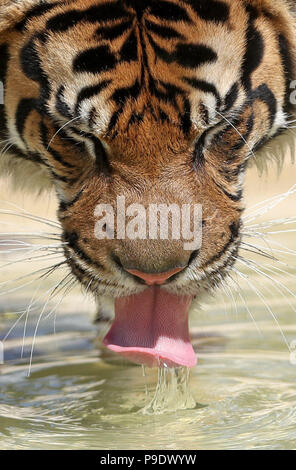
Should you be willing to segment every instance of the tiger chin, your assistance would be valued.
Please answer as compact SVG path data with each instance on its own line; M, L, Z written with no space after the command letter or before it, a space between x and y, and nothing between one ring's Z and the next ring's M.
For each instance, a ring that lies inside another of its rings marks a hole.
M54 186L59 200L58 216L62 227L65 257L74 276L97 299L102 320L115 317L104 342L109 349L135 362L152 366L162 363L171 366L194 366L196 361L188 329L188 313L195 305L221 285L234 264L241 240L244 177L250 162L266 168L274 148L283 151L289 142L287 132L294 112L290 85L296 77L295 70L296 53L295 13L292 1L277 0L0 0L0 80L4 87L4 103L1 107L0 138L7 144L0 157L1 174L9 174L16 187L38 191ZM156 204L178 207L201 205L202 209L202 244L186 250L184 236L169 239L120 236L105 222L106 237L96 236L97 207L115 207L119 196L127 206L148 208Z

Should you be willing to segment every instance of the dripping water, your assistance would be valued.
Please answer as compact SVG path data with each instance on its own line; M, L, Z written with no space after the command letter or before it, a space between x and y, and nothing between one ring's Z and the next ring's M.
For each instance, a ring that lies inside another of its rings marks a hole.
M152 401L141 410L141 414L160 414L168 412L173 412L179 410L194 409L198 406L191 393L189 385L190 371L187 367L169 367L164 363L158 367L158 380L155 393Z

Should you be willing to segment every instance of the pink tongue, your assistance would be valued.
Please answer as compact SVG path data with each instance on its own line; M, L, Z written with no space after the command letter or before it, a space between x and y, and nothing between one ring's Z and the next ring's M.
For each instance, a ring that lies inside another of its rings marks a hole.
M188 321L188 312L193 297L173 295L154 285L138 295L115 299L115 317L112 327L104 339L104 343L107 348L119 354L136 363L146 365L150 367L157 366L161 363L165 363L168 367L177 366L194 367L197 361L189 338Z

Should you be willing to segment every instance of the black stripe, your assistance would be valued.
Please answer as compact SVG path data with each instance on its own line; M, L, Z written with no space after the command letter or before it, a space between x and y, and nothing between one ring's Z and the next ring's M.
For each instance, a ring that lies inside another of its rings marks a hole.
M247 159L245 162L238 165L234 168L226 168L224 167L220 172L226 180L227 182L232 183L238 180L237 179L237 178L241 172L245 171L247 164ZM231 159L231 158L229 158L226 163L233 161Z
M62 201L60 202L59 209L62 213L63 212L67 210L75 204L80 199L83 194L83 190L80 190L72 200L68 202Z
M222 1L214 0L185 0L191 7L198 16L204 20L209 21L218 22L216 23L222 22L224 23L228 21L229 17L229 11L230 9L228 5Z
M105 149L105 148L100 140L94 136L92 136L92 141L94 145L96 158L96 165L98 170L106 175L110 175L110 166L107 153Z
M111 118L110 119L108 127L107 135L110 136L114 129L117 124L121 114L123 113L123 106L122 108L114 112ZM113 136L113 138L116 136L117 132L118 131L116 131Z
M124 106L124 105L129 98L131 98L135 99L139 96L141 89L138 79L137 79L132 86L119 88L112 94L111 99L113 99L118 106Z
M135 61L138 59L138 49L137 38L134 30L132 30L132 31L127 39L124 43L120 51L120 59L123 61L128 61L126 62Z
M226 96L224 102L224 107L223 112L229 111L234 105L238 97L239 90L238 83L234 83L234 84L229 91Z
M168 63L172 63L174 61L173 54L169 52L165 49L163 47L159 46L157 42L155 42L151 35L151 34L148 33L148 38L151 45L152 46L157 57L161 58L164 61Z
M71 252L65 246L65 254L70 266L72 272L81 283L84 281L83 277L91 278L91 275L81 267L72 259L71 258Z
M72 10L65 13L61 13L48 20L46 24L46 30L53 32L64 32L76 25L83 20L83 12L78 10ZM86 21L86 16L84 18Z
M23 98L18 104L18 105L15 117L16 125L17 130L21 138L23 139L23 135L26 121L29 115L32 111L32 110L36 109L37 101L36 99L32 98Z
M193 164L195 171L197 171L201 169L205 162L204 154L203 151L204 149L207 132L204 132L197 140L195 144L194 153L194 159Z
M11 152L12 153L14 157L19 158L25 159L25 160L40 164L42 164L48 167L48 166L44 160L43 160L41 155L37 152L32 152L24 153L15 145L14 145L9 148L9 152Z
M189 84L196 89L197 89L206 93L210 93L214 95L216 99L217 103L217 107L220 108L221 104L221 98L219 93L217 89L214 84L207 82L206 81L193 78L189 78L185 77L182 79Z
M267 106L269 110L269 115L270 127L271 129L273 125L275 120L277 109L277 102L275 97L273 93L266 84L262 84L256 89L252 92L251 96L252 100L254 100L258 99L267 105Z
M184 107L183 112L180 113L180 117L181 125L182 130L185 135L189 133L190 130L192 125L191 116L191 107L190 102L188 98L184 98Z
M180 65L186 68L196 68L206 63L210 63L216 61L218 57L216 53L210 48L205 45L201 44L197 44L189 43L190 44L181 43L177 44L174 52L169 52L165 49L159 46L153 39L149 33L148 35L149 41L154 50L156 55L164 61L168 63L176 62Z
M2 44L0 47L0 80L3 84L4 88L5 87L7 71L9 58L9 49L8 44Z
M128 125L128 127L133 124L137 124L141 122L143 122L143 114L138 112L134 111L131 116Z
M60 153L56 151L56 150L49 146L49 142L48 131L47 126L41 120L40 125L40 137L43 145L47 152L51 155L54 160L63 166L67 168L72 169L76 166L64 160Z
M36 46L35 42L36 38L35 36L29 40L21 50L20 56L20 60L23 72L28 78L39 83L42 79L43 75L42 67L41 66L40 59L36 50Z
M162 123L167 122L171 121L170 120L168 115L164 110L159 107L158 113L159 111L159 117Z
M252 113L249 117L246 126L246 131L240 139L237 144L236 144L232 147L231 152L237 153L244 145L246 145L247 140L250 136L254 128L254 114ZM228 163L233 161L236 155L234 155L230 154L228 158L226 158L226 162Z
M232 244L238 240L240 236L239 231L241 226L240 222L235 223L234 221L229 227L229 228L231 235L229 240L225 245L220 252L215 255L203 265L203 268L210 266L212 264L217 261L225 254Z
M159 85L165 90L165 96L170 99L169 100L173 101L178 95L184 95L184 91L179 87L171 83L168 83L161 80L158 80Z
M219 184L213 179L212 179L217 187L231 200L235 202L237 202L241 200L242 198L242 192L240 189L236 194L232 194L225 190L225 188Z
M160 37L164 39L171 39L175 38L182 39L185 37L178 32L174 29L174 28L156 24L156 23L147 20L146 19L145 24L148 30L154 33Z
M94 74L98 74L111 69L114 68L117 62L115 55L111 53L109 47L105 45L94 48L88 49L78 54L73 63L73 68L74 72L85 72Z
M110 169L110 167L107 153L101 141L91 133L86 133L84 132L82 133L77 129L73 127L72 126L71 131L73 132L80 138L82 138L86 139L92 143L94 147L94 149L96 160L96 167L101 171L109 175Z
M151 4L151 0L125 0L125 5L128 7L132 8L136 13L138 19L140 20L145 12Z
M81 22L98 23L127 18L128 14L119 0L113 2L109 2L104 4L91 7L85 10L80 10L74 9L57 15L47 21L46 30L54 32L64 32Z
M254 71L258 68L262 61L264 55L264 51L265 47L263 38L260 32L254 27L254 22L257 17L257 10L249 6L245 8L249 16L249 22L246 34L246 49L243 61L242 68L242 83L247 92L251 89L251 76Z
M40 84L40 96L38 102L39 113L46 113L46 103L50 96L50 87L49 82L46 75L43 71L41 65L40 59L37 52L36 47L35 41L43 39L43 35L39 34L32 37L22 49L20 53L20 60L23 72L30 79Z
M241 123L242 119L242 115L245 109L246 108L242 108L239 116L236 116L232 118L230 117L229 116L228 120L223 119L219 124L224 121L225 123L225 127L221 129L222 130L218 132L215 137L216 142L220 141L220 144L228 147L228 143L223 141L223 138L226 133L230 131L233 132Z
M65 232L63 236L63 239L67 242L69 247L72 248L72 249L79 258L88 264L91 265L95 266L100 269L103 269L102 265L91 259L82 249L79 245L79 237L77 233L78 232Z
M83 155L86 151L85 143L83 141L74 139L71 135L66 132L69 128L67 126L67 130L65 127L65 130L57 127L56 130L60 139L63 140L67 141L67 143L69 143L77 150ZM75 132L79 135L80 135L79 131ZM71 132L73 129L73 127L70 127Z
M27 24L31 19L40 17L50 11L57 6L60 5L64 4L64 2L55 2L53 3L39 3L41 4L35 6L29 10L28 11L25 16L21 21L16 24L15 28L19 31L23 31L27 25Z
M54 179L59 181L68 185L71 185L77 182L77 178L68 178L65 176L60 175L55 172L51 167L50 169L50 173L51 171L52 176Z
M213 284L212 285L215 289L222 281L222 274L225 278L226 277L231 267L235 264L237 256L239 249L239 244L237 244L235 248L235 249L232 250L231 255L226 261L215 270L213 271L209 274L210 278L208 281ZM217 277L215 279L215 276L219 276Z
M191 68L196 68L204 64L213 62L217 60L217 55L212 49L207 46L200 44L183 44L181 43L177 45L176 50L174 56L174 60L180 65L184 67Z
M165 20L178 22L179 21L191 22L191 21L185 9L176 4L169 1L155 1L150 3L151 4L149 13L154 16L161 19Z
M63 98L63 94L65 90L65 88L62 84L59 89L56 95L56 104L55 106L57 111L63 116L69 119L73 118L73 116L69 107L65 102Z
M113 40L117 38L122 35L128 30L132 23L132 22L133 21L129 20L118 25L112 26L100 26L96 31L95 36L97 36L101 38L102 39L109 40Z
M110 166L108 156L104 146L103 145L100 139L99 139L92 134L84 133L84 138L88 139L93 144L95 153L96 161L96 168L101 172L105 174L105 176L109 176L110 174Z
M84 100L92 98L92 97L97 95L107 87L111 82L111 80L106 80L96 85L84 87L79 93L77 99L77 101L75 107L75 114L77 114L79 110L79 108L81 104Z

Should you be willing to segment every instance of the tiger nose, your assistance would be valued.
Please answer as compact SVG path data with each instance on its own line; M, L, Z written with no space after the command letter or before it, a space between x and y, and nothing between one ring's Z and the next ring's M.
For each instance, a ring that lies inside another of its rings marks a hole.
M184 267L180 267L172 269L166 272L156 273L147 273L134 269L126 269L127 272L145 281L146 284L150 286L153 285L161 285L163 284L170 278L174 275L180 272L186 268L186 266L182 266Z

